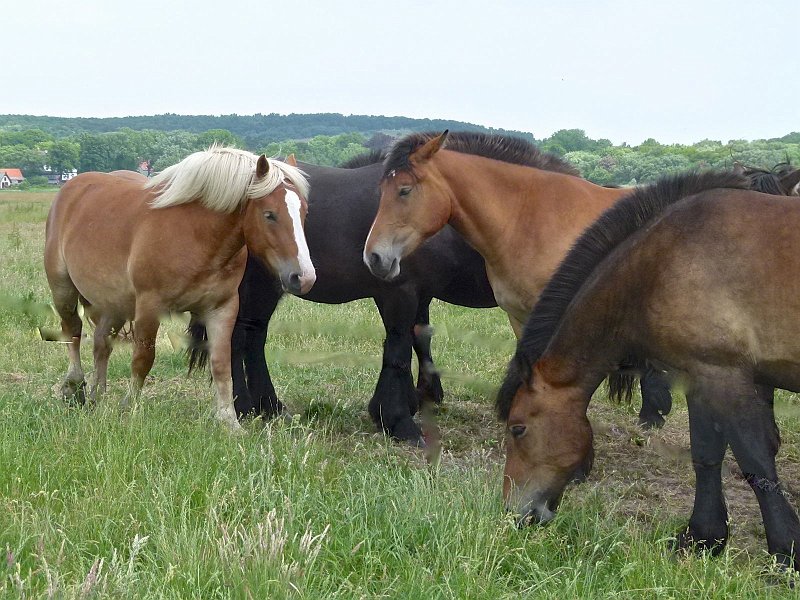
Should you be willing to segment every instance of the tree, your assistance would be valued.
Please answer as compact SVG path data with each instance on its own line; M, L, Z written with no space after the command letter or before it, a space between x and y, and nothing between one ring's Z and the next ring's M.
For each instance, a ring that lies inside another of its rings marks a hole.
M225 129L211 129L196 136L194 144L196 150L203 150L215 144L238 148L244 148L244 143L240 138L229 131Z
M78 168L80 157L80 144L64 139L49 143L47 149L47 161L54 174L59 175L63 172Z

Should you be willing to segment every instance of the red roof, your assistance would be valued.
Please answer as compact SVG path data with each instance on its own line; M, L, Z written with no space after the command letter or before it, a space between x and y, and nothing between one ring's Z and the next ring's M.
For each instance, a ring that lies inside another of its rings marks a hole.
M24 179L21 170L17 168L0 168L0 172L5 172L9 179Z

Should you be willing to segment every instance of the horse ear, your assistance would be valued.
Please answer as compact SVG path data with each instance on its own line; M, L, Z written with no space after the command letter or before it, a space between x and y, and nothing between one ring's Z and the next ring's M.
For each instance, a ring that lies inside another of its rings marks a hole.
M423 162L429 160L436 152L442 148L450 130L445 130L442 134L430 140L411 154L409 157L419 162Z
M784 191L787 195L791 195L793 190L800 182L800 169L797 169L780 178L780 184Z
M286 163L293 167L297 167L297 162L294 154L292 153L286 157L285 162Z
M740 162L736 160L733 164L733 170L734 174L739 175L741 175L740 176L745 174L745 169L744 165Z
M269 163L265 155L262 154L258 159L256 167L256 177L259 179L264 178L267 174L269 170Z

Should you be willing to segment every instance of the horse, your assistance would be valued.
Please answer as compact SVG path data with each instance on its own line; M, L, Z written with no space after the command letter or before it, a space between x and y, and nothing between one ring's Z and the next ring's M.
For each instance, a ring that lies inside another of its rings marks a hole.
M110 337L127 321L133 321L134 346L129 390L121 403L124 408L137 397L153 363L160 316L170 311L189 311L208 326L211 369L216 388L215 417L235 430L240 427L234 412L230 368L230 338L238 307L237 288L242 278L248 253L259 256L277 276L285 289L299 295L309 292L316 278L302 229L307 207L308 183L292 159L284 163L237 149L214 146L206 151L194 153L150 180L131 172L110 174L90 172L79 175L60 188L47 217L44 267L64 337L68 340L69 368L60 388L63 397L85 402L85 381L80 359L82 324L77 308L80 301L95 326L93 352L95 369L90 390L92 403L106 391L107 364L111 351Z
M591 395L609 372L652 359L686 387L692 458L696 479L694 506L688 525L676 535L676 548L721 552L728 538L727 510L721 483L721 465L728 444L758 500L766 532L768 548L780 564L799 569L800 522L779 481L774 460L781 441L774 418L772 388L800 391L800 251L800 206L796 199L748 191L750 181L734 173L690 174L666 178L627 197L605 213L578 240L544 290L525 327L497 398L498 415L506 424L507 451L503 492L507 508L536 523L552 519L568 481L586 471L592 462L592 429L585 415Z
M324 304L338 304L371 297L377 306L386 331L381 369L373 396L369 402L369 414L376 425L392 437L419 446L426 445L421 430L412 418L422 401L440 402L443 394L440 378L435 369L430 349L429 305L433 298L468 307L485 308L497 306L487 278L483 259L452 228L446 227L421 248L413 260L408 260L403 276L390 283L379 280L372 276L361 260L362 246L376 212L379 198L378 187L382 171L380 152L373 152L357 157L341 168L299 163L312 184L305 233L317 276L316 285L303 299ZM250 257L239 289L240 305L232 340L232 369L236 411L239 416L258 414L269 419L285 409L276 394L265 359L264 350L270 320L283 293L276 279L259 261ZM190 350L190 370L203 364L205 355L200 342L205 336L202 326L194 322L188 330L195 342ZM411 369L412 346L419 359L418 385L415 390Z
M415 133L399 140L389 151L380 182L381 196L379 208L364 246L363 260L374 275L388 282L400 277L421 243L449 224L457 231L485 258L488 277L499 305L508 315L516 336L542 290L573 242L602 212L628 193L628 189L603 187L581 178L575 168L555 155L542 152L534 145L520 138L479 133ZM666 380L654 369L648 368L641 378L642 400L639 423L646 428L662 426L671 406L671 394Z

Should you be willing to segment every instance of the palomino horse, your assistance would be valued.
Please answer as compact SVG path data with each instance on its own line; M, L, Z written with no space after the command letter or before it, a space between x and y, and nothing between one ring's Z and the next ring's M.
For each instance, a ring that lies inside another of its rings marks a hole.
M52 204L46 226L45 269L65 338L69 340L70 367L62 385L63 396L70 397L82 392L84 376L80 361L81 321L76 308L80 300L95 326L93 351L95 368L90 394L93 400L105 391L107 366L111 348L109 336L129 320L133 321L134 340L131 385L122 405L137 396L153 363L160 316L170 311L188 311L208 325L211 367L216 389L215 416L235 429L239 427L233 405L230 365L230 339L238 308L238 288L249 252L259 257L275 272L286 290L299 294L307 293L316 279L303 233L308 186L303 174L295 166L230 148L213 147L207 151L195 153L148 182L133 174L84 173L65 184Z
M800 523L778 480L774 459L781 441L774 418L771 387L800 392L800 204L794 199L743 190L750 182L733 174L688 175L669 178L637 191L608 211L581 236L544 291L527 323L498 398L498 412L508 426L504 492L507 507L536 522L551 519L567 483L578 473L585 471L592 457L592 431L585 413L592 394L611 369L645 358L655 360L686 386L696 490L694 508L687 528L678 535L678 546L720 552L728 537L727 509L721 486L721 465L728 444L760 504L769 550L783 564L799 568Z
M449 223L486 259L487 273L499 306L505 310L518 338L523 323L550 277L576 238L605 210L630 190L602 187L581 178L573 167L557 157L541 152L533 145L519 138L471 133L457 133L449 135L412 134L395 143L384 164L380 206L364 248L364 261L375 275L390 281L401 274L401 266L420 244ZM665 380L653 370L647 370L642 379L642 407L639 417L642 424L649 427L661 426L671 406L671 396Z
M470 307L489 307L497 305L486 277L484 261L452 228L446 227L404 263L404 275L391 283L372 277L362 260L362 247L377 209L379 198L378 184L382 175L381 154L363 156L345 169L300 163L311 184L305 232L317 276L313 289L303 298L314 302L338 304L362 298L372 298L379 310L386 332L381 369L373 396L369 403L369 412L375 423L394 438L424 445L420 429L412 418L422 400L440 402L443 392L430 352L429 307L432 298ZM264 348L269 322L283 293L274 276L255 260L250 258L239 290L240 306L232 341L234 394L237 414L256 413L268 418L283 410L272 383L265 359ZM419 359L419 376L416 391L412 380L411 363L412 346ZM205 352L202 345L193 347L190 364L202 364ZM203 340L202 326L193 324L189 330L195 340Z

